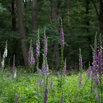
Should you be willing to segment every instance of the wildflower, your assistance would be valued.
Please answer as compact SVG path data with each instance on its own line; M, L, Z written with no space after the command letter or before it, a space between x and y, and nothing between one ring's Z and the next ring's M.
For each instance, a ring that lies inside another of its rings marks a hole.
M62 33L62 34L60 38L61 41L60 46L61 44L64 48L64 36L63 27L61 31Z
M36 49L36 57L40 56L40 41L37 41L36 46L37 44Z
M82 56L80 54L79 63L79 70L82 70L83 69L82 60Z
M15 103L17 103L17 94L15 97Z
M95 98L97 101L98 98L96 94Z
M79 82L80 88L81 86L81 77L80 75Z
M45 59L47 56L47 44L46 42L45 49Z
M7 56L7 40L6 42L5 48L2 61L1 63L3 69L4 67L5 59Z
M49 72L49 68L48 63L47 64L44 60L42 66L42 74L45 75L46 74L47 76Z
M4 67L4 58L1 63L2 67L3 69Z
M52 84L53 86L52 77L51 80L50 86L53 90Z
M47 86L45 93L45 98L44 99L45 103L47 103L48 97L48 93L49 91Z
M34 86L34 84L31 85Z
M90 80L91 74L91 68L87 71L88 73L88 77Z
M41 83L40 77L38 83L38 84L40 88L42 88Z
M44 39L43 42L45 46L46 44L46 34L44 32Z
M79 84L81 88L81 70L83 69L82 60L81 49L79 47L79 53L80 51L79 56L79 67L80 73Z
M40 43L39 32L39 28L38 30L38 38L36 44L36 57L40 56Z
M15 70L15 64L13 64L13 70L12 68L13 74L14 76Z
M33 56L33 53L31 48L29 48L29 53L28 51L29 57L28 58L30 65L31 68L34 64L35 66L35 60Z
M74 94L74 92L71 93Z
M49 67L47 62L46 70L46 74L50 73L49 72Z
M65 78L66 68L66 59L65 61L63 70L63 74Z
M4 51L3 58L7 57L7 42L6 40L5 50Z

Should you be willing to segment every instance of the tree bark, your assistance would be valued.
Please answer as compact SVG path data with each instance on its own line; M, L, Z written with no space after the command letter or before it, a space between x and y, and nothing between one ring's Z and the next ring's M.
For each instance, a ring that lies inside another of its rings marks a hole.
M16 8L15 0L12 0L12 30L15 31L16 29L16 20L15 16Z
M25 65L26 68L28 68L28 52L27 45L25 40L26 40L24 28L22 14L21 1L22 0L16 0L17 8L18 19L19 25L19 29L21 41L22 48L23 54Z
M60 58L59 47L57 42L54 43L53 52L54 58L56 58L56 70L59 70ZM60 32L59 29L60 25L60 21L61 7L61 0L58 1L57 10L57 26L56 24L57 33L59 33ZM54 15L53 13L52 15ZM59 34L57 34L57 35L58 35Z
M90 27L89 29L90 23L88 15L89 13L89 8L90 0L87 0L86 3L86 15L87 13L86 19L87 29L87 33L90 32Z
M38 33L36 32L38 28L37 23L37 0L32 0L32 11L33 9L32 14L32 21L33 33L35 35ZM33 45L36 45L36 41L34 39L33 41Z
M27 2L25 0L24 4L25 14L25 20L26 24L25 22L26 26L26 33L28 36L29 31L28 28L28 24L27 11Z
M68 19L67 23L68 21L68 26L70 25L70 21L69 12L69 1L66 1L67 5L67 9ZM69 34L70 36L70 31L68 27L68 36Z

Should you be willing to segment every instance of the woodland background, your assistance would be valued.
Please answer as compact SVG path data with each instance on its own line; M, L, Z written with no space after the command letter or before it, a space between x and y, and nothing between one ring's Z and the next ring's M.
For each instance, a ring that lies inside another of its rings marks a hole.
M48 40L48 55L47 57L50 69L52 69L59 70L60 58L60 44L61 22L61 18L62 20L62 24L64 32L65 43L64 50L64 56L67 60L67 69L77 69L79 64L79 48L81 48L82 52L81 51L83 58L83 65L88 68L89 61L92 62L92 51L91 46L94 46L94 42L95 34L97 34L98 38L101 32L101 39L103 42L103 4L102 0L31 0L0 0L0 63L1 63L6 41L8 42L8 56L6 59L6 66L12 66L13 62L12 63L14 54L15 56L15 65L18 66L22 66L28 68L28 52L31 38L33 41L34 56L35 56L36 50L36 43L38 27L40 30L40 38L41 48L40 63L40 67L42 63L43 40L44 33L44 29L46 26L46 33Z

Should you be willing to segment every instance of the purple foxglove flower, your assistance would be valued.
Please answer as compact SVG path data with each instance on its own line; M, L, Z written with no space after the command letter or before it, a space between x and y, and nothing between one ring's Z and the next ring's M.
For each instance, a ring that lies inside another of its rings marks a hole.
M42 72L43 76L45 72L45 67L43 63L42 65Z
M44 56L46 59L47 55L47 44L46 42L45 49L45 56Z
M82 63L83 65L82 60L82 56L80 54L79 63L79 70L82 70L83 68L83 66Z
M51 77L51 81L50 86L52 90L53 88L52 84L53 85L52 79Z
M40 88L42 88L41 83L40 77L38 83Z
M46 38L46 34L44 32L44 40L43 41L44 45L46 45L46 41L47 43Z
M98 98L97 94L95 97L96 101Z
M39 72L40 74L41 72L40 68L39 70L38 68Z
M17 94L15 97L15 103L17 103Z
M36 57L40 56L40 41L37 41L36 46Z
M12 68L13 74L14 76L15 70L15 62L13 65L13 70Z
M29 52L28 53L29 55L28 60L30 64L30 66L31 68L34 64L35 66L35 60L33 56L33 53L31 48L29 48Z
M81 76L79 79L79 84L81 88Z
M46 69L46 74L50 73L49 72L49 68L48 63Z
M45 100L44 99L45 103L47 103L48 97L48 91L49 93L48 86L46 89Z
M62 31L62 34L60 38L61 41L60 46L61 44L64 48L64 36L63 27L61 33Z
M87 71L88 73L88 79L90 79L91 75L91 68Z

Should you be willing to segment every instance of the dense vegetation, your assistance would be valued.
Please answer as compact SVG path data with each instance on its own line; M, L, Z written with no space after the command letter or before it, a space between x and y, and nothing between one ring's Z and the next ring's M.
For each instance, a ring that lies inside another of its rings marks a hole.
M100 9L100 1L94 0L94 2L92 2L93 0L41 0L35 1L25 0L25 2L21 0L21 4L18 5L18 4L15 0L11 0L5 1L6 0L2 1L1 0L0 7L0 39L0 45L1 43L0 49L1 59L4 49L5 41L8 40L8 49L9 53L7 58L6 61L6 65L8 65L12 64L13 57L15 54L16 60L16 66L22 65L22 66L26 65L24 61L25 61L25 56L23 56L25 51L24 49L24 52L22 46L23 44L19 42L23 39L26 41L26 47L28 53L29 47L29 43L32 38L33 42L33 47L35 52L36 44L35 46L35 41L37 37L37 33L38 27L40 30L40 41L42 45L42 42L44 29L46 26L46 32L48 39L48 48L49 46L48 53L48 60L50 65L52 65L52 68L56 69L56 67L59 63L57 61L61 62L60 61L59 55L60 57L60 44L59 46L60 40L59 38L60 34L60 27L61 23L60 22L60 18L62 18L62 23L64 31L65 38L64 57L67 57L68 64L67 68L70 69L70 68L74 69L79 66L78 65L79 49L80 47L82 49L83 61L84 64L87 68L89 61L93 60L92 59L92 51L90 45L94 46L93 45L94 39L94 35L95 35L97 31L98 35L100 30L99 22L97 14L98 13L99 15ZM21 27L18 23L19 18L17 11L17 6L18 6L19 9L21 5L21 8L23 21L24 32L20 31L23 29L18 28ZM42 53L40 57L40 58L42 62ZM41 44L41 51L42 49L43 48ZM35 53L34 51L34 55L35 57ZM23 33L19 34L21 32ZM34 3L35 5L32 4ZM97 12L96 11L97 8Z
M102 54L103 48L103 4L102 0L37 0L9 0L7 1L5 0L0 2L0 63L0 103L61 103L102 103L103 99L103 87L102 89L103 83L103 52ZM73 74L73 71L77 72Z

